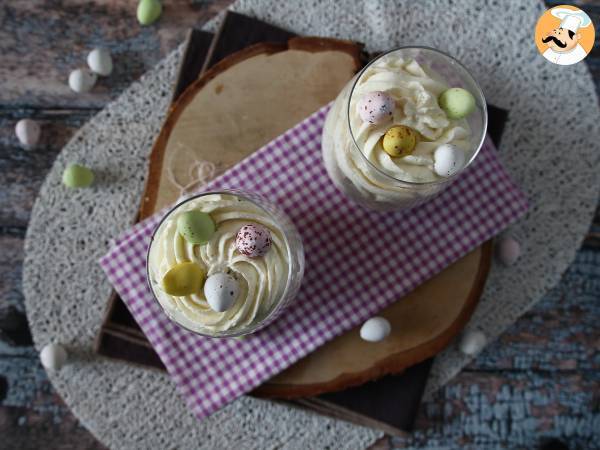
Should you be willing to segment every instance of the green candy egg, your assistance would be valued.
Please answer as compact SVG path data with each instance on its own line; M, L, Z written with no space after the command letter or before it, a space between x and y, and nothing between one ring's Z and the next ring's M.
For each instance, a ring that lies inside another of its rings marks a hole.
M94 179L94 175L92 171L87 167L76 164L71 164L64 170L62 180L64 185L70 188L83 188L88 187L92 184Z
M412 153L416 146L418 138L417 132L408 126L398 125L390 128L383 137L382 142L382 146L385 152L389 154L392 157L401 157L406 156Z
M191 262L185 262L174 265L165 275L162 280L162 288L167 294L175 296L184 296L201 293L205 278L205 271L198 264Z
M475 108L475 100L472 94L468 91L462 88L450 88L443 92L440 96L438 100L439 105L446 113L449 119L461 119L467 116L473 112Z
M177 230L187 242L194 244L203 244L209 241L215 232L215 224L210 215L204 212L197 210L191 210L180 214L177 220Z
M162 6L159 0L140 0L137 9L137 19L141 25L149 25L155 22L160 16L162 12Z

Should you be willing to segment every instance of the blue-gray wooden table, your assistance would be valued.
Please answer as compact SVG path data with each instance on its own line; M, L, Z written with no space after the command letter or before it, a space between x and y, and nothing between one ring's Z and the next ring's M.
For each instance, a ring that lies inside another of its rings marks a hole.
M135 18L135 1L122 2L17 0L0 4L0 388L0 448L100 449L104 447L79 423L52 388L34 350L25 315L21 281L24 237L32 205L40 186L56 155L76 129L183 40L186 28L204 22L231 2L227 0L205 1L167 1L164 15L156 26L141 28ZM600 449L600 209L575 260L558 285L430 401L424 402L417 420L417 431L408 438L384 438L373 446L378 449L398 448L511 448ZM65 84L70 70L83 64L90 47L107 44L116 56L115 73L107 80L102 79L91 95L75 96ZM13 132L16 121L29 116L43 123L43 143L33 151L24 151L18 146ZM586 60L600 89L600 51L597 45ZM600 3L580 2L596 25L600 27Z

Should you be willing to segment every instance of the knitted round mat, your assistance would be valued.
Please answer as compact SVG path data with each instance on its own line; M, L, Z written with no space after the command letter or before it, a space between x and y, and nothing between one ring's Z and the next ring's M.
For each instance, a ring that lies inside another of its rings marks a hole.
M72 362L59 373L50 373L51 382L79 419L101 441L111 448L357 448L366 446L382 433L249 397L239 399L201 423L191 415L167 374L97 357L92 350L111 288L96 261L109 247L109 241L132 224L144 184L148 152L163 120L181 52L178 48L81 129L59 155L42 188L33 210L25 247L24 287L27 313L37 349L55 340L67 345ZM524 253L516 265L507 269L494 264L481 302L469 326L482 329L492 341L556 283L573 258L590 223L598 196L600 179L597 175L600 113L592 79L585 64L557 67L538 55L532 36L536 21L543 10L542 4L514 2L453 2L447 1L409 2L387 1L351 2L319 1L298 3L273 0L241 0L232 8L302 34L317 34L365 41L368 51L388 49L401 44L417 43L438 48L460 58L479 80L490 103L511 111L499 154L513 176L530 198L531 212L509 231L522 243ZM427 392L439 388L468 362L453 346L437 357ZM61 172L69 161L78 161L93 168L98 180L92 189L68 190L61 185ZM218 18L207 26L214 30Z

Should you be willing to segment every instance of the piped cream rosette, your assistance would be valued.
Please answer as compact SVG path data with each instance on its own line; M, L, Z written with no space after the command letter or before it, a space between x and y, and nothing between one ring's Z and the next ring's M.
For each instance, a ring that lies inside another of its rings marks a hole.
M449 88L441 77L412 59L406 59L390 54L368 68L357 82L350 103L350 125L356 142L364 155L374 166L396 179L405 181L421 183L435 181L441 177L434 171L434 151L443 144L452 144L466 153L473 149L470 141L471 133L466 120L450 120L438 103L438 97ZM358 111L357 104L362 96L374 91L383 91L393 99L396 106L390 121L386 121L380 124L371 124L362 120ZM417 131L420 137L411 155L395 158L385 152L382 146L382 138L392 125L404 125ZM360 185L368 189L369 184L378 184L366 171L362 171L357 178ZM360 170L360 165L346 160L340 167L354 166ZM344 154L337 154L338 158L350 158L348 151ZM465 160L469 159L470 155L465 155Z
M209 194L192 199L180 205L165 218L155 233L148 257L148 272L152 288L157 299L171 318L188 329L205 334L216 333L232 329L242 329L264 319L273 309L286 288L289 272L289 251L283 231L268 213L255 203L232 194ZM208 278L204 290L181 296L168 294L163 281L170 270L185 262L193 263L202 269ZM214 222L214 233L207 242L200 244L192 243L185 239L178 224L179 217L191 211L201 211L208 214ZM269 250L258 257L248 256L240 252L236 246L236 238L241 229L249 224L269 231ZM216 301L236 296L224 311L215 310L213 301L212 306L206 296L215 295ZM213 275L215 282L207 283ZM210 285L211 292L205 292Z

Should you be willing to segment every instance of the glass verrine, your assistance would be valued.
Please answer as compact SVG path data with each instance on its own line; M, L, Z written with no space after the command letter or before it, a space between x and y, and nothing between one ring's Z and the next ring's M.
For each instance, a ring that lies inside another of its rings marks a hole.
M484 142L488 120L486 103L482 90L466 68L454 58L440 51L426 47L402 47L383 54L372 61L348 83L338 96L327 116L323 130L322 151L326 168L331 179L347 196L371 209L387 211L413 207L430 199L439 193L458 177L475 159ZM388 122L373 124L364 121L357 109L362 97L371 92L388 93L394 100L395 108ZM382 139L389 127L398 125L407 126L416 130L418 137L413 153L403 157L392 157L382 149ZM438 96L445 90L452 87L463 88L472 94L475 104L473 111L465 118L454 120L449 118L438 104ZM450 144L460 148L465 153L461 168L450 176L441 176L435 171L434 150L443 144Z
M169 318L181 326L193 332L210 337L234 337L252 333L272 322L275 318L295 297L300 287L304 271L304 253L300 235L290 219L279 207L258 195L235 190L224 190L194 195L184 200L169 211L154 231L147 255L147 278L153 295ZM233 304L222 313L211 308L202 288L189 295L178 296L167 293L163 283L166 273L179 263L192 262L200 266L206 276L225 273L236 279L238 292ZM187 241L179 232L177 222L180 215L192 210L199 210L209 214L215 225L215 232L205 244L194 244ZM268 252L261 256L251 257L240 253L236 246L236 237L239 230L248 223L269 229L271 242Z

